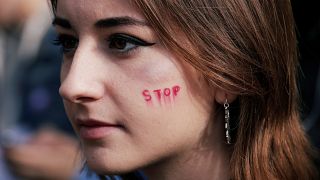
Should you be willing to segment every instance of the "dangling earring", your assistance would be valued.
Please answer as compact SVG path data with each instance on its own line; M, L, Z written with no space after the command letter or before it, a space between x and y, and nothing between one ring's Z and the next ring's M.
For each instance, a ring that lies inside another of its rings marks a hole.
M228 100L227 102L227 98L224 104L225 112L225 124L226 138L227 144L231 144L230 129L230 121L229 123L230 119L229 106Z

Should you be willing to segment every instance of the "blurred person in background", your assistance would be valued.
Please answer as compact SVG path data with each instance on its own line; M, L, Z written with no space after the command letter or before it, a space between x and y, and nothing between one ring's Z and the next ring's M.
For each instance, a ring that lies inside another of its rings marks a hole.
M61 101L57 91L59 86L59 74L60 62L58 54L59 49L52 44L55 35L53 31L49 29L50 25L50 16L46 0L0 0L0 96L1 100L0 105L0 138L1 142L0 153L0 179L4 179L8 180L16 177L24 179L68 179L75 178L77 168L78 143L71 133L71 127L66 119Z

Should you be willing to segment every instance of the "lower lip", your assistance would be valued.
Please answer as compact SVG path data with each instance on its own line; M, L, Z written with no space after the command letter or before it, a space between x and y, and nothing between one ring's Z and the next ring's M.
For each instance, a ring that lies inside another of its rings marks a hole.
M95 140L103 138L107 136L113 132L113 131L121 129L120 128L120 126L92 126L94 127L88 126L81 126L79 132L80 137L84 139L91 140Z

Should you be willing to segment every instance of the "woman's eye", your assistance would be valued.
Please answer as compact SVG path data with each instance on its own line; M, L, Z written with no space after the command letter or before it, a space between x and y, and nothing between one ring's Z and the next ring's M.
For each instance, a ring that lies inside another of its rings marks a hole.
M114 34L110 36L108 40L109 44L108 48L112 51L116 52L117 53L127 53L136 48L140 46L151 46L155 44L156 43L150 43L135 37L124 34Z
M75 37L68 35L59 35L55 41L54 44L57 45L61 46L63 53L68 53L75 50L77 48L78 44L78 39L75 38Z

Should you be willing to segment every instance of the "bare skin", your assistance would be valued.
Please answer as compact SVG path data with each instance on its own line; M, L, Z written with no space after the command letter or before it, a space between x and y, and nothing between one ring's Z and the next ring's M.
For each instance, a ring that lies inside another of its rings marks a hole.
M11 171L18 177L24 179L42 179L46 180L55 179L71 179L79 168L80 158L79 146L76 140L72 138L65 134L55 130L45 128L36 133L31 139L30 141L24 144L11 146L4 149L6 161L7 161Z

